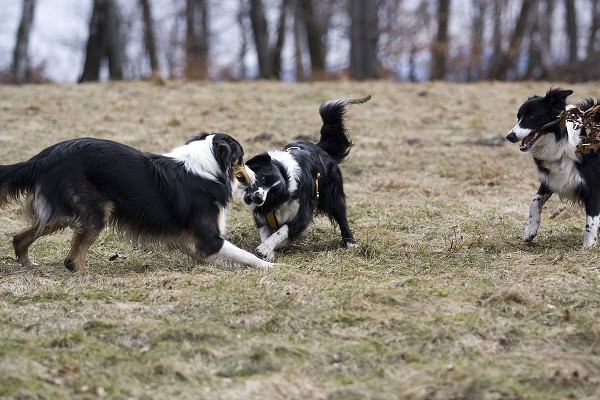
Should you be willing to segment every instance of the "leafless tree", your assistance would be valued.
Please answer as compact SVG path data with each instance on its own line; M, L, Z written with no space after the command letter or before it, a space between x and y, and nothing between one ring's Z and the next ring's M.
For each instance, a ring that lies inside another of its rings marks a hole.
M352 78L357 80L376 79L378 76L377 65L378 67L377 44L379 34L378 21L378 1L354 0L349 0L351 24L350 29L350 73Z
M523 0L519 15L513 32L510 38L508 48L502 53L502 57L493 64L489 73L489 78L496 79L505 80L509 78L509 72L518 56L520 48L524 38L531 34L531 28L530 19L537 17L538 5L538 0Z
M209 55L209 20L208 9L206 0L187 0L186 5L186 65L185 74L188 79L205 79L208 77Z
M148 0L140 0L140 5L142 9L142 13L144 25L144 41L150 64L153 76L160 77L160 72L156 47L156 43L154 29L154 21L151 8Z
M250 7L249 11L256 52L257 54L259 69L259 77L262 79L280 78L281 68L281 55L286 33L286 26L285 21L290 4L289 0L281 0L279 11L278 26L273 46L270 45L268 22L266 17L265 10L262 0L250 0Z
M470 49L471 53L470 58L467 63L467 78L469 81L473 81L481 79L483 72L483 58L485 46L484 32L486 27L488 6L489 1L485 0L473 0L471 4L472 10Z
M22 16L17 35L16 43L13 55L12 72L12 82L16 84L22 84L29 81L28 70L30 66L29 63L28 51L30 34L33 23L35 4L35 0L24 0L23 3Z
M86 54L84 68L79 82L90 81L97 81L100 77L100 71L103 59L106 58L108 61L110 79L117 80L123 79L123 46L119 30L120 26L120 18L115 0L94 0L92 13L89 25L89 35L86 50Z
M437 0L437 35L431 46L432 63L431 68L431 78L435 80L441 80L445 78L447 69L448 37L448 25L450 9L450 0Z
M566 31L568 43L568 69L570 76L570 80L577 80L579 72L578 41L578 20L575 7L575 0L565 0L564 4L566 12Z
M271 58L268 31L268 27L264 7L262 0L250 0L250 17L254 39L260 73L260 77L263 79L268 79L272 77L271 64Z
M315 5L313 0L297 0L298 4L298 12L295 16L303 21L306 34L306 40L308 47L310 57L311 71L313 78L316 78L324 75L325 69L325 56L326 52L324 40L325 31L317 14L316 15Z
M584 70L584 74L583 78L587 80L596 79L600 78L600 72L598 69L598 65L600 65L600 41L598 37L600 33L600 0L591 0L591 10L592 20L586 48L586 58L583 66Z

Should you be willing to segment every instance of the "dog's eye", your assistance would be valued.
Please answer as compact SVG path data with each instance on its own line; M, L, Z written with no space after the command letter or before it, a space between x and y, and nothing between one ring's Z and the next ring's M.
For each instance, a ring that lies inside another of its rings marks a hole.
M245 184L246 182L246 180L242 173L237 173L236 176L236 178L240 183Z
M267 182L267 178L264 176L262 177L260 178L262 179L260 179L262 183L266 183Z

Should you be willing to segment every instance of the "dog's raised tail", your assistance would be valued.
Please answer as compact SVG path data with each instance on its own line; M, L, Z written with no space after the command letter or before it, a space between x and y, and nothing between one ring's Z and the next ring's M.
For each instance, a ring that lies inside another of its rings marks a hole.
M366 102L371 99L371 94L361 98L355 99L342 98L327 101L321 104L319 110L323 123L320 135L320 139L317 145L330 155L339 163L343 162L349 153L353 144L347 133L344 124L344 115L349 104L361 104Z

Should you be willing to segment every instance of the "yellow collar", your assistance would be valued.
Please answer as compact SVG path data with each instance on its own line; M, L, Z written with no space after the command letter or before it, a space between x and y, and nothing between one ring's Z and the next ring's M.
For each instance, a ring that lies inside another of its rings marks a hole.
M275 213L276 212L272 211L267 214L266 215L266 221L269 228L273 231L277 231L279 228L275 214Z

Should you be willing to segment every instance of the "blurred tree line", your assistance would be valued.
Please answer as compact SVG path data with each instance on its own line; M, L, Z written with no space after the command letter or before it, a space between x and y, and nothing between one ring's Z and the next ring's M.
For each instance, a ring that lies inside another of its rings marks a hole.
M600 79L600 0L178 0L166 2L172 11L157 20L155 11L166 6L161 0L129 0L127 13L121 0L93 0L89 18L89 30L79 82L100 80L103 66L108 66L108 79L137 79L149 76L192 79L283 79L296 81L346 78L360 80L370 79L474 81L479 80L555 80L578 81ZM13 83L25 83L36 79L36 70L29 63L28 44L37 0L23 0L21 21L16 36L10 79ZM217 62L216 45L222 46L234 61L225 66ZM233 34L219 20L233 21L237 28Z

